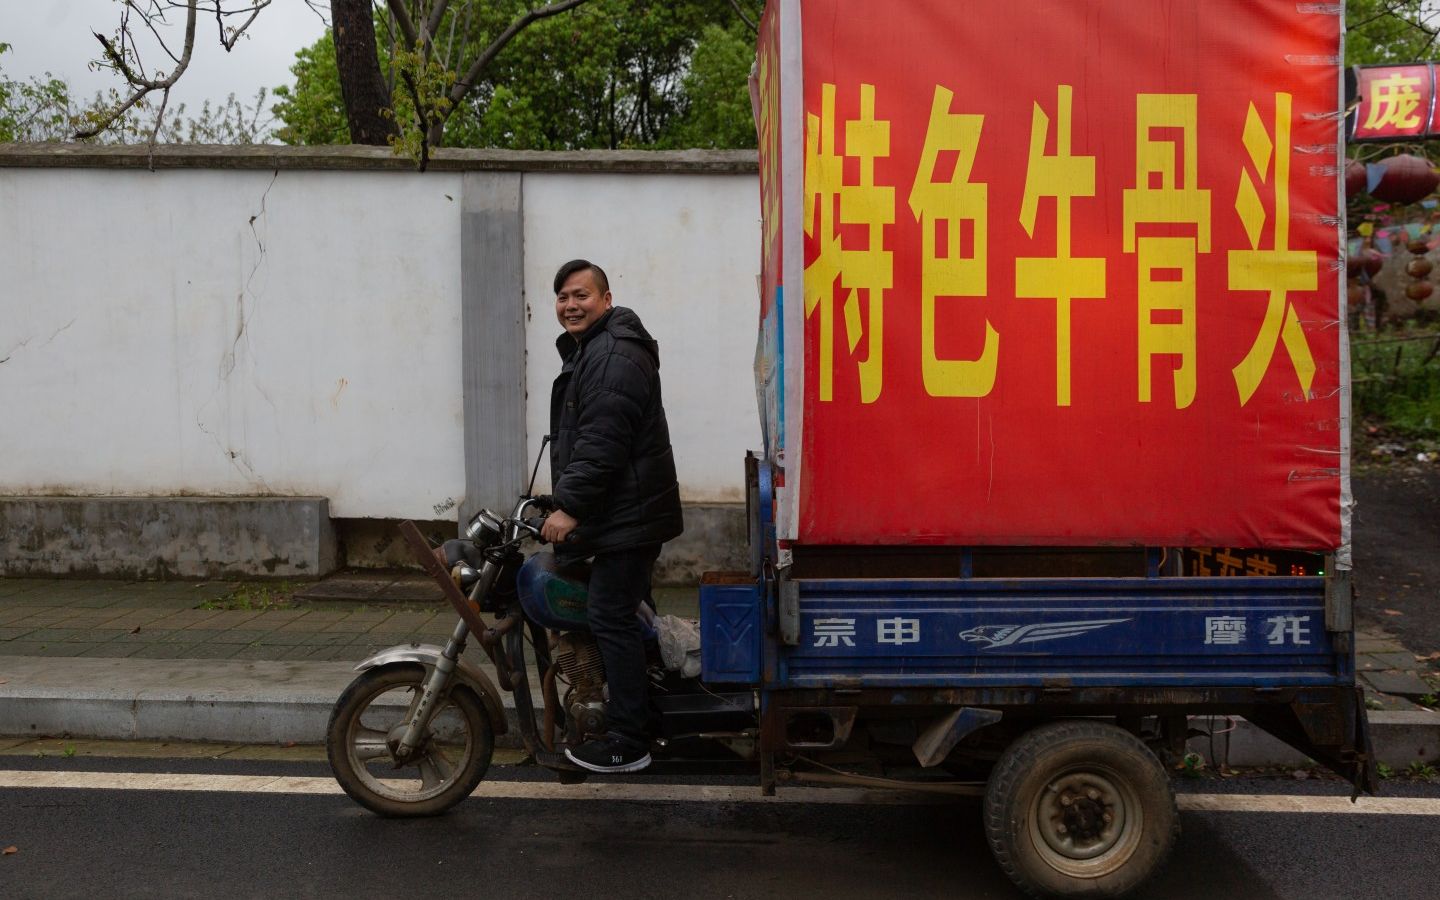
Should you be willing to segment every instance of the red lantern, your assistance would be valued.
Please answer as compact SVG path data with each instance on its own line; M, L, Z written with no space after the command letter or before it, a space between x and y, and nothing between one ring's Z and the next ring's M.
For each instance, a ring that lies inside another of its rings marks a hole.
M1434 290L1433 284L1425 281L1418 281L1410 284L1406 289L1405 294L1412 300L1418 302L1422 301L1430 297Z
M1345 194L1347 199L1351 198L1365 190L1367 179L1366 166L1357 160L1352 159L1347 162L1344 170L1345 186Z
M1423 278L1430 274L1433 269L1433 265L1428 259L1421 257L1410 261L1407 265L1406 270L1409 275L1415 278Z
M1379 273L1383 266L1385 257L1373 248L1365 247L1348 261L1348 267L1357 274L1364 274L1373 277Z
M1347 288L1347 304L1350 309L1357 309L1364 305L1366 293L1365 287L1357 283L1350 283Z
M1440 178L1427 160L1410 154L1402 154L1371 164L1381 170L1380 178L1370 193L1377 199L1389 202L1406 204L1416 202L1429 195L1440 183Z

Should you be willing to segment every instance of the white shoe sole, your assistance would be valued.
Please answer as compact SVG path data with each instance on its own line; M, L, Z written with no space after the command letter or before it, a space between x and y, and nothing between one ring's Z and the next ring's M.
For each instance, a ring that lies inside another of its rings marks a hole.
M649 753L634 762L622 765L606 767L586 762L578 758L567 748L565 752L566 758L575 765L592 772L604 774L606 773L621 774L637 772L643 770L649 766L652 760Z

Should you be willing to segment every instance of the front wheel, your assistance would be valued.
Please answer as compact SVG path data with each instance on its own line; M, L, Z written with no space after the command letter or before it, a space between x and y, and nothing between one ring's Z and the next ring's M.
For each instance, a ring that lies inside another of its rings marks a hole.
M990 776L984 803L985 830L994 856L1007 875L1025 892L1036 897L1121 897L1138 887L1163 865L1179 834L1179 820L1167 774L1157 758L1133 735L1113 725L1078 720L1050 723L1026 733L1007 749Z
M436 713L414 756L402 766L395 765L391 745L398 741L399 726L409 720L409 713L423 692L426 668L405 662L367 670L349 685L336 703L327 728L327 756L336 779L349 796L378 815L397 817L433 816L442 813L469 796L489 768L494 744L492 727L480 700L464 685L454 685Z

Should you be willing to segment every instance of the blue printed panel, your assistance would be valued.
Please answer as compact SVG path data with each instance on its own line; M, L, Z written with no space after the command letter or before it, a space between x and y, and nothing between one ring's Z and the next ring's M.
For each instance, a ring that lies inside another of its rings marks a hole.
M760 679L763 640L761 609L761 595L758 584L702 584L700 592L702 676L707 683L736 683L757 684Z
M1349 660L1337 655L1325 630L1323 578L1138 578L1134 579L835 581L800 581L801 645L780 648L779 686L828 686L840 681L878 686L1020 686L1060 682L1075 685L1302 685L1350 683Z

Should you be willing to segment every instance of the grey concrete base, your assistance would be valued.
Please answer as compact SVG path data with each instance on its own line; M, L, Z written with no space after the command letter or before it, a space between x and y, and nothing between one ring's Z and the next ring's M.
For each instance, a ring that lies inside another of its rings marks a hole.
M658 585L697 585L703 573L709 571L740 570L748 571L750 567L744 504L686 504L684 508L685 532L678 538L666 544L656 566L655 580ZM334 524L342 549L342 565L359 568L418 568L408 547L399 537L399 519L336 519ZM429 540L436 543L457 536L457 523L442 521L416 522Z
M1225 765L1237 768L1271 766L1305 766L1311 762L1307 757L1246 720L1238 718L1228 721L1223 717L1195 717L1190 721L1193 728L1212 732L1215 737L1195 737L1188 742L1188 749L1199 754L1212 766ZM1373 711L1368 714L1373 747L1377 761L1401 771L1416 760L1433 764L1440 755L1440 713L1421 711Z
M696 585L705 571L746 571L750 570L745 504L686 504L683 509L685 530L680 537L666 544L656 565L655 580L658 585Z
M72 575L93 577L154 578L319 577L334 569L336 562L335 540L325 497L0 497L0 576Z
M1440 758L1440 713L1421 710L1376 712L1370 713L1372 740L1377 760L1400 770L1417 760L1434 766Z
M339 562L342 566L360 568L407 568L420 571L412 551L400 534L398 527L401 520L372 518L339 518L332 520L339 550ZM435 545L459 535L457 522L448 520L414 521L424 537Z
M0 737L65 736L96 739L244 743L323 743L330 712L339 695L356 675L352 662L209 661L84 658L0 657ZM497 738L498 747L520 747L512 695L501 693L510 727L508 733Z

